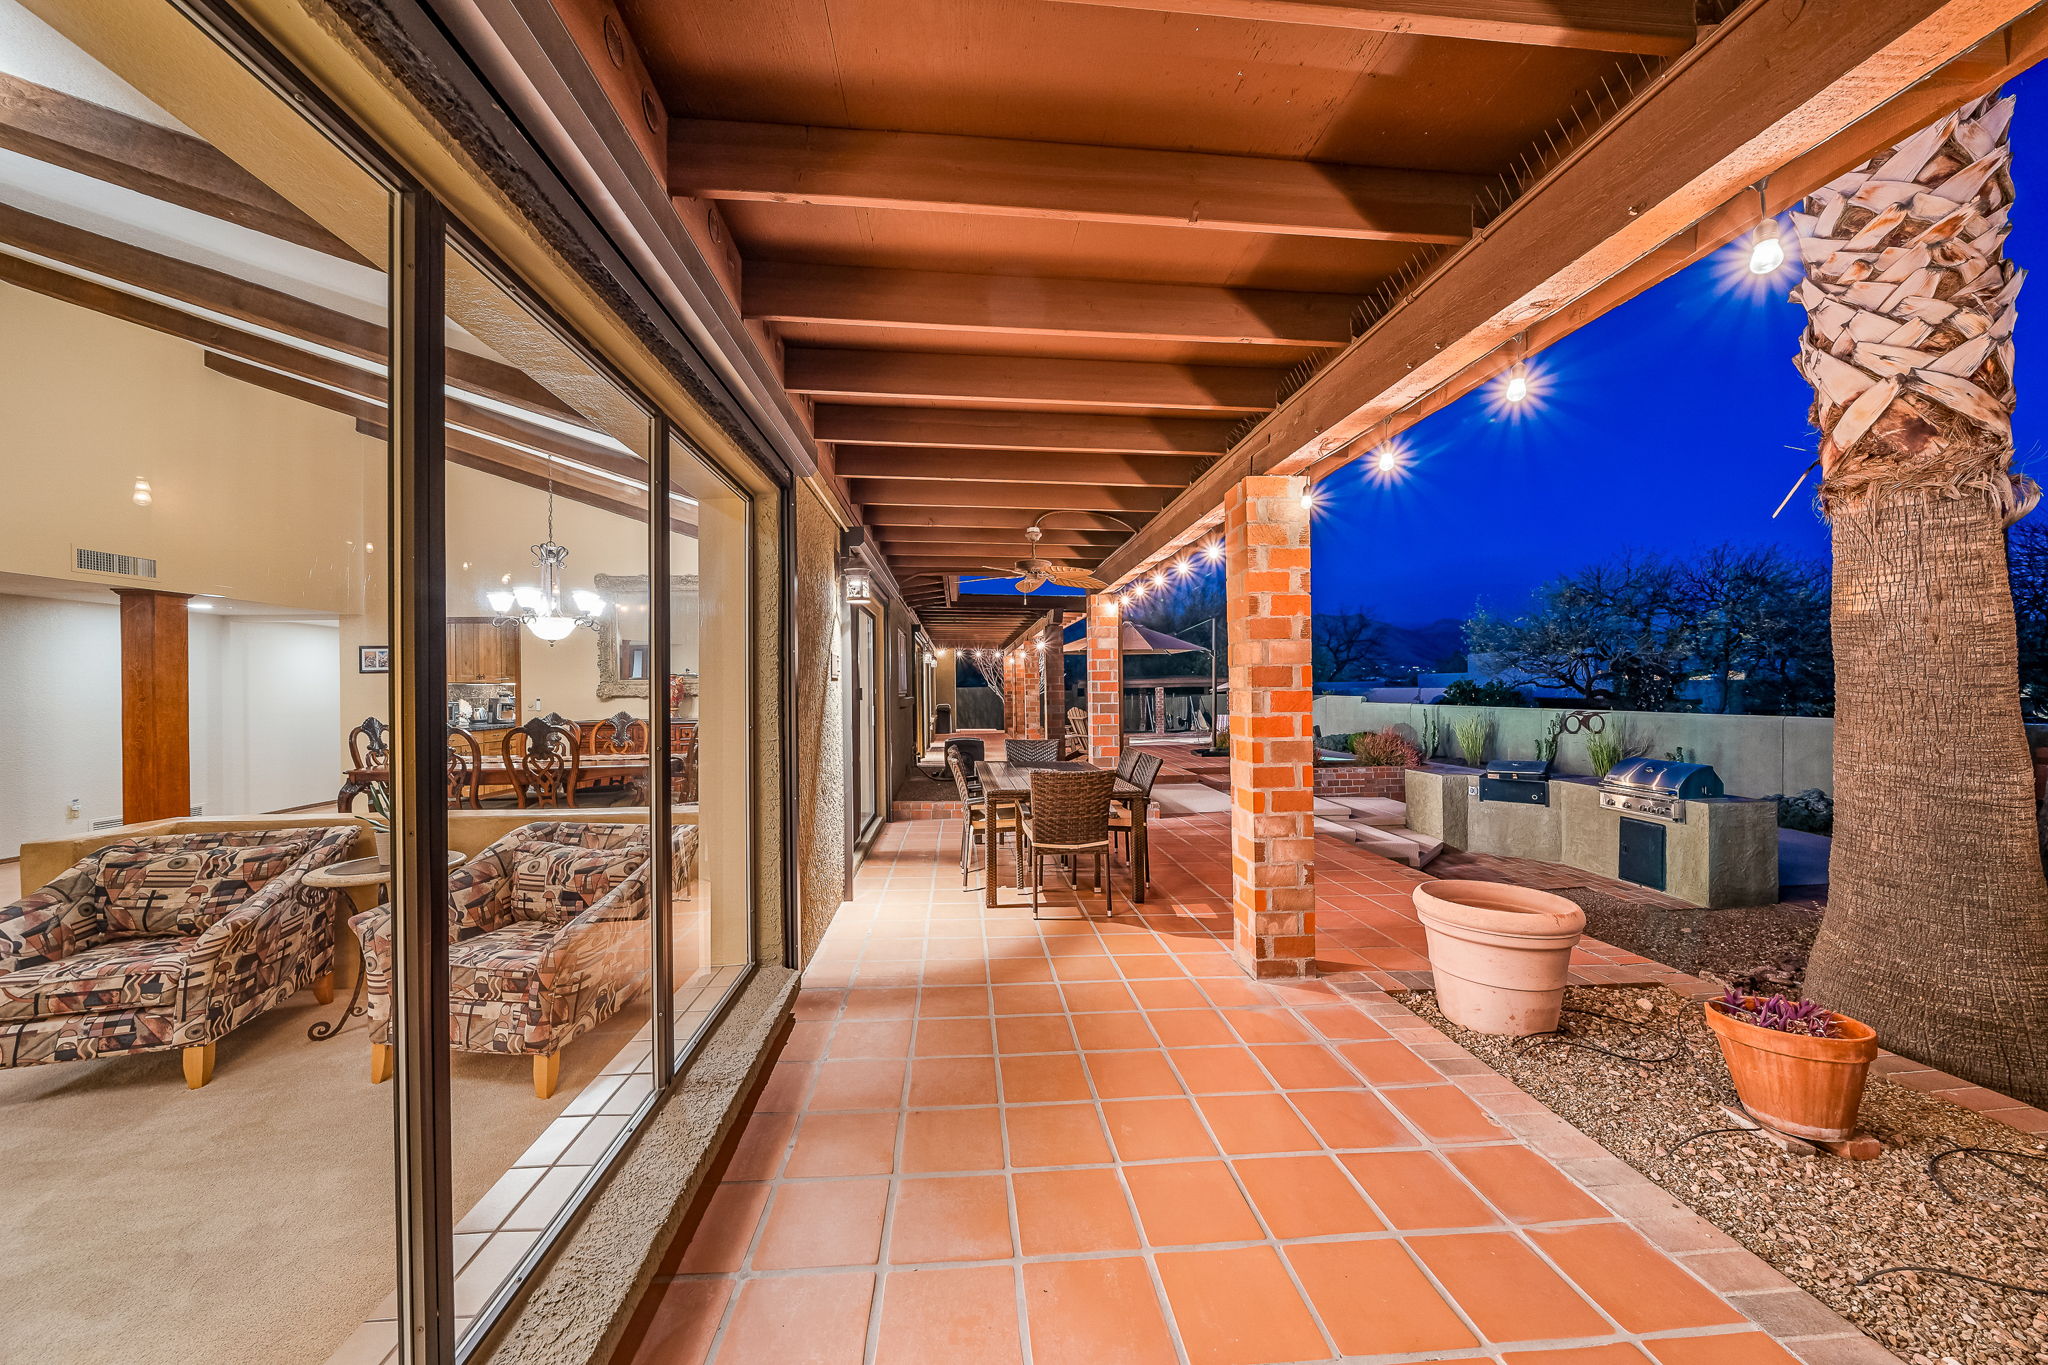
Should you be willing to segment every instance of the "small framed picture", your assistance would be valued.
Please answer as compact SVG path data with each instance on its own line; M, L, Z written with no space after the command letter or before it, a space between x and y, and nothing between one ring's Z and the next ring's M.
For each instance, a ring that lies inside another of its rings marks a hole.
M359 674L382 674L390 672L390 646L359 646Z

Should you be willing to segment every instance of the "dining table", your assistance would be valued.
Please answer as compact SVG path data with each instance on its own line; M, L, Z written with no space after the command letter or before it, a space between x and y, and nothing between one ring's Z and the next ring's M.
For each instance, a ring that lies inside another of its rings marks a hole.
M647 775L650 767L650 756L646 751L579 755L577 769L579 781L629 780ZM390 783L391 769L387 763L344 770L344 783L337 795L337 811L348 814L358 796L375 785ZM517 780L505 759L500 757L485 757L476 767L477 788L517 786Z
M1042 771L1105 771L1096 765L1078 761L1051 761L1030 764L983 760L976 763L975 770L983 800L993 803L1022 803L1030 798L1030 773ZM1112 787L1111 801L1124 805L1131 815L1130 863L1133 883L1131 901L1143 905L1149 874L1146 821L1149 797L1143 788L1118 775ZM995 906L999 842L989 839L988 873L984 878L985 904ZM1016 860L1018 886L1024 886L1024 861L1020 855Z

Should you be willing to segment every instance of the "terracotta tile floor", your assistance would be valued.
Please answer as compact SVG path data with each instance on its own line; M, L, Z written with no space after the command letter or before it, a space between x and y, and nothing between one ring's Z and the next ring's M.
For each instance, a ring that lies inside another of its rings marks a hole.
M1788 1359L1735 1308L1488 1115L1470 1096L1498 1088L1497 1078L1439 1073L1425 1055L1442 1044L1372 986L1370 974L1422 959L1406 892L1421 876L1333 839L1319 840L1319 894L1329 976L1276 986L1249 982L1229 958L1224 816L1161 821L1154 829L1155 894L1141 916L1033 920L1026 905L984 910L978 888L960 888L954 822L918 821L887 827L807 976L795 1028L694 1240L664 1264L624 1360L640 1365L957 1362L1238 1364L1323 1360L1694 1365ZM1622 957L1593 944L1589 964Z

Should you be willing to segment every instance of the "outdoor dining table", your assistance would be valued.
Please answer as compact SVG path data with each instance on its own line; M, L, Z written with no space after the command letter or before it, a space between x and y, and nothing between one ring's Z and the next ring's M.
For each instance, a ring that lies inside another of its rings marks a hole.
M1030 797L1030 774L1035 771L1101 771L1096 765L1075 761L1056 761L1034 764L982 761L974 765L984 799L993 802L1023 802ZM1115 779L1111 800L1124 804L1132 815L1130 859L1133 884L1131 899L1134 904L1143 904L1149 874L1146 821L1149 798L1139 786L1119 776ZM990 839L988 875L984 876L986 905L996 906L997 841ZM1017 861L1019 885L1024 877L1021 856Z

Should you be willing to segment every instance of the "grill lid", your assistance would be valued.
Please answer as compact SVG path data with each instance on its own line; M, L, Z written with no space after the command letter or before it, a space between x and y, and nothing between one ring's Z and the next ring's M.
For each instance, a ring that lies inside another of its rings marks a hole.
M1493 760L1486 765L1486 774L1493 777L1527 781L1548 780L1550 763L1543 760Z
M1622 760L1611 769L1601 785L1609 788L1689 799L1710 799L1725 796L1722 780L1710 765L1637 757Z

